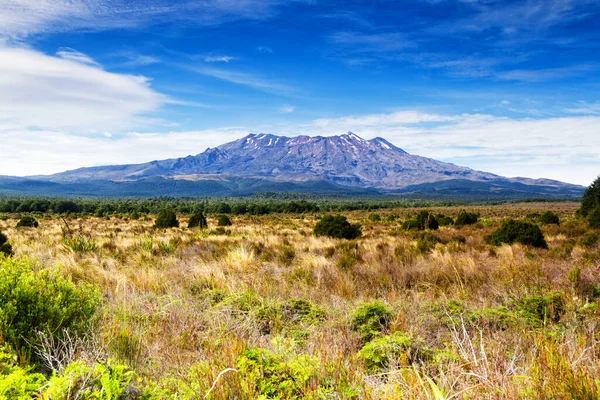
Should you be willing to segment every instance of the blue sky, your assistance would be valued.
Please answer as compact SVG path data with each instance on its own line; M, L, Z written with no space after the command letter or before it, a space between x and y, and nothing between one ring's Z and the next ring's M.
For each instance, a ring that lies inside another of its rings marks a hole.
M0 7L0 174L17 175L51 173L82 166L137 162L194 154L254 131L290 135L332 135L352 131L366 138L382 136L409 152L504 175L553 178L588 185L600 172L600 49L600 2L580 0L497 1L493 0L335 1L213 0L3 0Z

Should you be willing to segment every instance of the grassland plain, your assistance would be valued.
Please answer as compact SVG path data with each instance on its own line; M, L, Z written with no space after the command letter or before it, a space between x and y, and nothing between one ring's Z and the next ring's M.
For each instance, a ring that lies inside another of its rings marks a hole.
M208 215L208 229L186 229L188 216L179 215L180 228L153 229L154 216L101 218L95 217L64 218L38 214L39 228L18 228L14 216L0 220L0 229L11 241L15 260L25 260L35 271L52 270L79 285L94 285L102 294L97 319L69 356L53 371L67 378L75 360L90 368L109 368L109 359L125 377L114 398L230 399L263 398L386 399L485 399L508 398L549 399L600 399L600 254L598 234L576 215L578 203L525 203L488 206L427 208L433 213L456 217L463 208L480 214L476 225L443 226L429 235L401 229L402 223L421 209L392 209L343 213L350 222L362 224L362 238L349 241L311 235L320 214L277 214L261 216L231 216L232 226L217 227L217 215ZM518 244L491 246L483 239L508 218L533 220L549 209L560 216L560 224L540 224L549 248L539 249ZM41 356L57 353L58 344L40 345ZM83 392L84 380L74 383L68 393ZM14 363L24 366L28 361L20 359ZM112 398L107 394L93 398Z

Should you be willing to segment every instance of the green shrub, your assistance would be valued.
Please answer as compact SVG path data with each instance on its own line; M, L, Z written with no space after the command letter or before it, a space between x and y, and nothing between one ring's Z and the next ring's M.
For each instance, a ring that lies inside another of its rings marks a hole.
M88 237L84 236L73 236L67 235L63 237L63 244L68 248L69 248L75 252L80 253L84 253L96 251L98 247L96 242L92 239Z
M449 226L454 224L454 220L451 217L443 215L444 214L437 214L435 217L440 227L441 226Z
M472 225L478 222L478 215L474 213L465 211L466 210L461 210L454 224L457 226Z
M581 207L579 213L585 217L587 217L591 212L600 207L600 175L586 190L582 198Z
M525 245L531 245L535 247L544 248L548 247L540 228L535 224L529 222L514 220L510 220L506 221L495 231L491 235L487 235L485 239L487 243L498 246L504 243L511 244L515 242L518 242Z
M376 213L372 213L368 216L368 220L373 222L377 222L381 221L381 217L380 214Z
M430 252L434 248L437 243L442 243L441 239L434 234L430 232L420 232L416 235L417 243L417 248L419 252L424 254Z
M257 348L249 348L237 360L237 369L243 379L251 383L256 393L248 393L248 398L253 394L260 394L258 398L273 399L319 398L319 364L317 358L306 356L301 356L288 359L280 355L274 354L266 350Z
M432 230L436 230L439 228L439 224L435 216L427 211L423 210L414 218L408 220L403 223L402 228L405 230L415 229L422 230L428 229Z
M400 365L405 366L409 364L409 355L406 353L410 350L411 344L411 340L401 332L396 332L393 334L376 338L365 344L356 356L364 363L366 369L370 372L374 372L387 367L391 364L391 361L395 361Z
M553 224L558 225L560 224L560 220L559 216L551 211L545 211L539 218L539 222L543 224Z
M34 272L29 264L25 261L15 261L6 259L0 262L0 340L14 347L17 352L25 356L32 356L32 350L31 346L36 344L38 339L37 332L49 333L60 338L66 328L73 335L82 334L92 320L100 300L99 291L90 285L76 285L63 277L59 273L46 270Z
M3 254L6 256L12 256L13 252L12 251L12 246L8 243L8 239L6 235L4 235L0 230L0 255Z
M597 245L599 240L599 235L595 233L591 233L587 235L581 240L581 244L587 247L592 247Z
M560 319L565 312L565 306L564 295L560 292L551 292L544 295L533 295L527 296L515 302L515 308L521 317L523 317L528 324L534 326L540 326L544 325L548 322L559 322Z
M227 226L231 226L232 224L231 220L230 219L227 215L221 215L218 217L217 224L218 226L222 227Z
M190 218L188 222L188 228L193 228L197 227L201 229L204 229L208 227L207 221L202 211L201 211L194 213Z
M597 206L594 210L589 213L588 217L588 221L590 228L596 229L600 229L600 206Z
M170 228L179 227L179 223L176 216L175 212L171 209L167 208L160 211L155 222L154 227L156 228L163 229Z
M32 373L30 368L23 368L17 365L17 355L6 352L0 347L0 399L5 400L26 400L35 398L46 381L45 375L37 373Z
M367 342L380 335L384 332L388 330L393 316L392 310L383 303L379 301L370 302L361 304L352 314L352 329L360 333L364 341Z
M324 215L317 223L313 231L313 234L318 237L323 236L342 239L354 239L360 237L362 233L360 225L356 224L350 224L345 216L339 215Z
M38 222L34 217L30 216L23 216L18 222L16 226L17 228L22 227L31 227L36 228L39 226Z

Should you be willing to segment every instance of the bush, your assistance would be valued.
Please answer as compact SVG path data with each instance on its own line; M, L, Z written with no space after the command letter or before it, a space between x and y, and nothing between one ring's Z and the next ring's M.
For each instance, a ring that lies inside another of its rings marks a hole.
M560 224L560 220L559 216L551 211L545 211L539 218L539 222L543 224L553 224L558 225Z
M437 214L435 217L440 227L441 226L447 226L452 225L454 224L454 220L451 217L443 215L444 214Z
M303 356L287 359L282 356L271 353L264 349L252 348L246 350L237 360L237 368L242 378L251 383L257 393L253 393L252 395L261 394L258 398L281 399L304 398L321 398L314 390L319 391L319 385L311 384L314 382L318 383L319 377L319 363L315 357ZM247 393L249 399L251 394Z
M590 214L589 212L588 221L590 228L596 229L600 229L600 206L597 206Z
M393 315L391 309L383 303L379 301L372 301L374 302L364 303L355 310L352 315L352 329L360 333L364 341L367 342L371 341L375 337L380 336L384 332L388 330Z
M323 236L342 239L354 239L359 237L362 235L361 226L357 224L350 224L345 216L339 215L324 215L316 225L313 231L313 234L318 237Z
M374 222L376 222L381 221L381 217L380 214L376 213L372 213L368 216L368 220Z
M585 218L593 211L597 208L600 208L600 175L588 188L584 193L582 200L581 207L579 211Z
M17 228L22 227L31 227L36 228L39 226L38 222L34 217L30 216L23 216L18 222L16 226Z
M511 244L515 242L540 248L546 248L548 247L542 232L538 226L529 222L514 220L511 219L505 222L495 231L491 235L487 235L485 239L487 243L498 246L504 243Z
M227 215L220 215L218 218L217 225L221 227L226 226L231 226L232 224L232 223L230 219Z
M57 273L46 270L34 272L28 262L22 261L3 260L0 265L0 340L15 347L16 351L24 356L32 356L32 345L36 344L38 340L37 332L49 333L58 338L62 337L65 329L74 335L83 333L92 319L99 304L100 298L99 291L89 285L81 285L77 286Z
M465 211L466 210L461 210L454 224L457 226L472 225L478 222L478 215L474 213Z
M375 372L388 366L390 362L395 360L399 364L405 366L409 364L408 356L407 352L411 349L411 340L401 332L395 332L394 334L376 338L364 345L362 349L357 353L357 357L363 361L366 369L370 372Z
M424 254L430 252L434 248L437 243L442 243L439 237L434 234L430 232L418 232L416 236L417 242L417 248L420 253Z
M154 225L155 228L163 229L170 228L179 227L179 223L176 216L175 212L171 209L163 209L158 215Z
M0 234L0 254L4 254L6 256L12 256L12 247L8 242L8 238L1 231Z
M404 222L402 226L404 230L416 229L421 230L429 229L432 230L436 230L439 228L439 224L437 220L434 216L427 211L421 211L414 219L410 219Z
M197 227L201 229L204 229L208 227L207 221L202 211L193 214L190 218L188 222L188 228L193 228Z
M532 295L524 297L515 303L515 307L520 316L524 318L526 322L530 325L538 327L544 325L548 322L558 322L565 312L565 303L563 294L559 292L552 292L545 295Z

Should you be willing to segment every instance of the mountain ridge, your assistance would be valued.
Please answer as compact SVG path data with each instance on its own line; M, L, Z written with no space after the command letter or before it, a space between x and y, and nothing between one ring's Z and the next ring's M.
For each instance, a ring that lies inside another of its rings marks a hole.
M584 187L547 179L510 178L428 158L410 154L381 137L366 140L351 132L336 136L304 136L289 137L263 133L257 134L252 133L239 139L206 150L198 154L138 164L113 165L81 168L51 175L0 179L0 189L19 183L32 186L34 182L44 182L69 186L76 189L76 185L89 185L94 182L103 182L103 187L119 184L133 188L135 182L146 184L156 178L161 178L159 187L172 185L172 181L181 181L195 182L195 186L224 184L236 193L237 188L231 188L231 181L246 189L262 182L259 186L269 186L288 187L294 184L308 191L306 182L327 182L326 187L334 191L370 190L401 193L422 188L431 193L436 184L448 188L448 182L454 182L462 189L470 183L484 183L478 186L478 192L484 192L486 184L490 192L497 189L498 185L508 192L513 191L521 196L530 187L532 193L554 195L558 193L571 196L581 195ZM244 184L244 179L254 180ZM181 187L189 184L180 182Z

